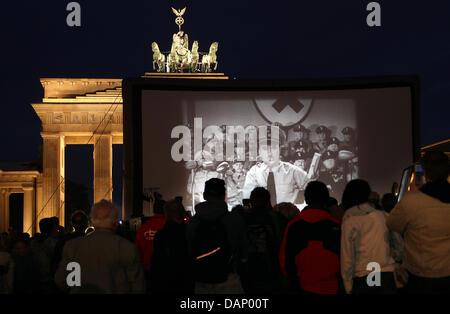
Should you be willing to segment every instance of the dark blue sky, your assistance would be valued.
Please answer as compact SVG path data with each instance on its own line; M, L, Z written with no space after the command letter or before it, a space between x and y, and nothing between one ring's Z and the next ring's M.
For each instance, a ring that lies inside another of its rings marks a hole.
M219 71L236 78L302 78L416 74L420 76L422 87L422 114L421 121L422 145L450 137L450 107L448 99L450 60L449 20L450 1L378 1L381 5L381 28L371 28L366 25L366 5L371 1L357 0L338 1L334 0L220 1L203 0L187 1L79 1L82 9L82 27L71 28L66 25L66 0L49 0L45 1L10 1L3 3L0 27L2 45L0 62L2 95L0 104L2 118L0 126L1 161L35 161L40 138L40 121L29 104L41 100L43 93L39 77L109 77L116 78L140 76L151 69L152 56L151 42L156 40L162 50L170 50L171 36L177 29L170 7L180 8L187 6L183 28L189 35L190 42L198 39L201 51L207 50L212 41L219 41ZM68 166L67 172L82 173L91 157L89 149L73 148L68 156L84 150L82 162Z

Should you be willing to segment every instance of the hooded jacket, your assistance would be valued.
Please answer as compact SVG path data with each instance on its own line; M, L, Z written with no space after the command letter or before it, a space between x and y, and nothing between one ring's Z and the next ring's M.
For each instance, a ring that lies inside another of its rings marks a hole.
M346 209L342 223L341 246L341 273L346 293L351 293L353 286L353 278L360 278L366 276L374 270L369 264L375 262L380 266L379 272L393 272L395 269L395 263L390 249L389 236L389 231L386 225L385 216L382 211L376 209L368 203L365 203Z
M237 266L237 262L245 259L247 254L246 253L247 243L245 233L245 221L239 214L228 212L228 207L226 201L207 201L200 203L195 207L196 213L188 222L186 231L189 251L190 255L192 255L193 242L195 238L195 234L201 220L213 222L220 218L222 221L226 231L234 261L235 261L235 270Z
M285 232L279 256L279 260L283 273L294 287L299 288L308 292L322 294L334 294L338 293L339 287L339 263L340 241L340 222L323 209L313 208L307 207L295 218L289 222Z
M404 240L404 247L403 264L408 271L414 275L429 278L438 278L450 276L450 183L444 180L428 183L416 192L408 191L392 211L387 219L387 224L388 228L401 234Z

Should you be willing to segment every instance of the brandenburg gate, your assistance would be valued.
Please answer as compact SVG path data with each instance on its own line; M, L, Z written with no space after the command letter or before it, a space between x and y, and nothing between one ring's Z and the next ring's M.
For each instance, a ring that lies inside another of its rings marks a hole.
M63 226L65 209L64 202L65 145L93 145L94 175L94 202L104 199L112 200L112 144L123 144L122 101L121 79L79 79L57 78L44 78L40 80L44 90L44 97L41 102L31 104L42 123L41 135L43 140L43 147L42 174L38 171L10 171L0 170L0 231L7 231L9 224L9 194L14 193L24 193L23 231L33 235L38 229L37 224L41 218L57 216Z
M23 224L23 231L32 235L39 230L38 223L42 218L57 216L62 226L65 220L64 191L65 164L64 155L66 145L93 145L94 175L94 203L103 199L112 200L112 154L112 144L123 144L123 120L122 79L96 79L44 78L40 80L44 90L43 102L31 104L42 123L41 136L43 140L42 172L24 167L0 166L0 231L7 231L10 222L9 211L9 197L11 193L24 193ZM181 28L184 23L183 15L187 8L178 10L171 8L176 17L175 22L178 27L178 32L172 35L171 51L166 55L161 52L157 43L152 42L153 60L153 70L159 73L145 73L145 78L159 78L228 79L222 74L214 74L218 64L217 58L218 42L212 42L208 52L199 51L199 41L194 41L190 50L188 36ZM128 218L123 211L121 217Z

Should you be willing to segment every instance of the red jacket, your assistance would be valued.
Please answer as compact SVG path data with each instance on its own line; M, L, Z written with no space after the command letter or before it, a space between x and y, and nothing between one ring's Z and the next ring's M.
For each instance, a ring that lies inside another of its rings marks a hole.
M314 293L325 294L336 294L338 291L338 278L340 271L339 263L340 245L340 221L334 218L327 212L321 209L304 209L296 218L289 222L282 243L279 258L284 275L303 290Z
M138 249L141 260L142 265L145 270L149 270L150 266L150 260L153 253L154 247L154 238L157 231L161 230L164 226L166 221L163 214L156 214L147 220L145 224L141 226L137 233L135 240L135 243Z

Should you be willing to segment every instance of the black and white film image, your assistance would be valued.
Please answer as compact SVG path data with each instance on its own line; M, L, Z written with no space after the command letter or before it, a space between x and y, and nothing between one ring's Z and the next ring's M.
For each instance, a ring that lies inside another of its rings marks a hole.
M225 180L227 188L227 201L229 209L244 202L254 188L260 186L267 188L272 194L272 203L292 202L300 208L304 207L303 191L309 181L314 180L324 181L332 194L339 198L347 182L358 177L359 164L357 139L358 133L355 116L355 105L353 99L343 98L329 99L310 92L259 93L237 92L231 94L206 92L194 95L180 92L180 95L172 94L166 96L164 113L159 112L165 119L152 119L158 125L152 127L147 123L143 123L143 135L150 128L165 138L170 145L165 145L164 140L160 142L166 152L149 153L149 158L167 164L168 160L178 171L177 180L170 182L165 189L162 182L154 181L149 185L143 185L146 189L156 188L169 197L183 196L185 206L189 210L198 203L204 201L203 196L204 182L211 178L220 178ZM144 161L144 172L150 170L155 171L158 167L152 166L147 170ZM147 92L150 98L152 92Z
M355 139L356 131L354 126L347 126L339 130L341 135L333 134L332 126L321 125L306 127L301 123L287 128L275 123L278 129L267 128L267 145L259 144L265 138L258 133L258 140L254 146L256 158L251 158L252 137L248 134L253 130L257 130L260 126L248 125L242 128L245 132L241 141L239 136L229 137L229 125L220 125L221 133L213 134L203 138L203 149L195 152L194 160L186 161L185 166L189 173L189 177L186 187L189 199L194 198L194 204L204 201L203 196L204 183L211 178L219 178L225 180L227 188L227 202L230 207L242 204L244 198L249 198L251 192L255 187L262 186L268 188L271 193L273 201L277 203L290 202L300 206L304 203L302 191L310 180L320 180L327 185L332 195L340 195L346 183L351 180L358 177L358 162L357 147ZM223 146L223 153L231 146L235 155L218 157L217 146ZM278 133L278 141L274 141L271 135L272 130ZM311 133L315 133L315 142L310 139ZM244 158L239 158L239 147L243 153Z
M227 199L230 209L237 204L241 204L255 186L265 186L271 193L272 203L293 202L300 208L304 207L303 190L310 180L320 180L327 184L331 194L340 202L345 184L352 179L361 178L369 181L374 191L381 193L389 192L393 183L400 180L401 170L411 164L413 159L411 90L406 87L334 90L296 91L182 91L147 90L142 91L142 176L143 192L158 191L167 199L182 197L184 206L189 210L203 199L204 181L214 177L223 178L227 185ZM144 202L144 214L151 214L150 203Z

